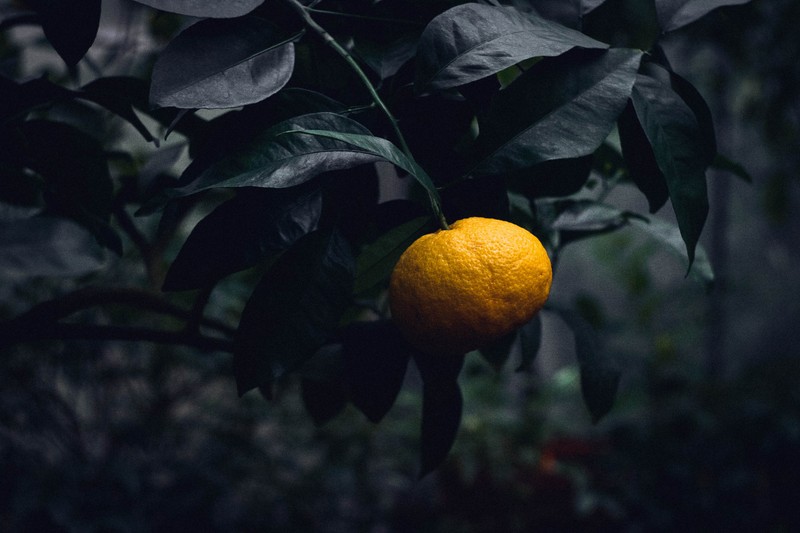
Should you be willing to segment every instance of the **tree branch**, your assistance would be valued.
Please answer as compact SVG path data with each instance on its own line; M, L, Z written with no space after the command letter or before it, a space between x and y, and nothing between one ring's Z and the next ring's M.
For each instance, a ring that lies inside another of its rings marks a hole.
M35 323L21 323L18 318L0 325L0 350L21 342L51 340L92 340L149 342L161 344L180 345L192 347L205 351L233 352L233 342L226 339L195 334L188 334L183 331L167 331L148 328L107 325L62 323L55 322Z
M231 337L235 332L235 328L217 320L205 317L199 318L195 316L192 310L187 310L168 301L159 295L145 290L132 288L96 287L86 287L45 302L36 305L26 312L10 321L19 324L24 324L28 323L42 325L51 322L55 322L76 312L100 305L125 305L154 312L173 316L188 321L195 320L198 324L215 330Z

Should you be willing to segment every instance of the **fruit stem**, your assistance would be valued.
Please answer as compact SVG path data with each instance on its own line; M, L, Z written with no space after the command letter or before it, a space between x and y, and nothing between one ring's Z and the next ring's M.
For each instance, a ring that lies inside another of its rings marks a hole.
M335 51L344 59L363 83L375 104L387 118L391 126L403 152L411 161L416 162L394 116L383 101L372 83L353 57L342 45L311 17L311 8L303 4L298 0L286 0L289 4L300 16L308 27L316 33ZM441 228L447 230L449 226L443 214L440 201L436 194L429 193L431 206Z
M322 27L312 18L307 7L298 0L286 0L303 19L306 25L316 33L347 62L363 83L370 95L373 101L388 119L396 136L402 150L409 157L413 157L403 135L400 130L396 119L385 104L378 94L374 86L350 53L340 44Z

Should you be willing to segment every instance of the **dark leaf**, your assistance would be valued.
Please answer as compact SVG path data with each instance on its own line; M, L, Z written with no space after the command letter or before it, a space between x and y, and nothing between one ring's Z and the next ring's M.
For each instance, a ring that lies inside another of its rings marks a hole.
M655 159L666 180L670 198L687 251L690 266L694 259L696 245L708 214L708 198L705 171L716 155L708 151L710 144L703 136L703 131L690 107L668 86L649 76L638 75L632 94L632 100L636 114L653 149Z
M516 371L530 371L540 348L542 332L542 326L541 317L538 313L527 323L520 328L519 332L521 356L519 365Z
M310 415L317 426L321 426L336 416L343 410L347 403L347 391L342 387L341 383L326 381L321 381L305 378L301 380L302 392L302 400L307 411Z
M511 7L498 7L472 3L467 3L450 9L433 19L425 29L418 43L416 89L422 91L429 89L445 89L463 85L496 73L521 61L534 57L559 55L574 47L595 48L606 48L606 45L579 32L542 18L532 13L524 14Z
M234 368L238 391L242 394L253 388L263 385L284 374L295 370L309 360L335 330L342 314L350 302L353 280L354 263L347 243L338 232L318 230L303 237L278 260L257 285L244 309L234 341Z
M192 109L199 108L229 108L258 102L279 91L288 82L294 67L294 46L291 41L297 36L288 36L260 17L249 16L235 19L213 19L203 20L189 27L172 40L160 54L153 68L150 96L151 103L156 106Z
M493 367L495 371L500 371L509 358L515 343L518 337L518 331L515 331L496 341L488 346L482 347L479 351L480 355Z
M377 321L373 322L354 322L343 331L343 347L346 381L352 403L373 423L379 423L392 407L403 384L410 355L410 351L394 324L389 321Z
M509 187L522 193L527 197L533 199L545 197L551 197L568 196L577 192L584 186L589 178L592 168L594 156L590 154L582 157L565 159L556 159L542 162L528 169L513 173L509 177Z
M565 241L574 240L578 237L582 237L604 233L615 230L626 224L631 217L639 216L631 212L622 210L612 206L591 200L582 200L564 199L550 202L552 206L552 210L556 215L549 225L550 228L572 236L572 239L562 239L562 245Z
M332 139L346 143L363 152L374 155L393 164L409 174L424 187L426 191L431 197L435 197L440 205L438 191L432 180L425 170L388 140L368 134L344 133L339 131L329 130L300 129L289 133L298 134L303 134Z
M398 259L408 246L421 235L430 231L432 224L430 217L417 217L390 230L365 247L358 256L356 263L355 293L360 294L372 288L387 279Z
M473 170L476 174L497 174L527 168L544 161L579 157L594 153L612 129L629 98L641 57L641 52L629 49L613 49L606 51L574 51L552 59L545 59L519 77L511 86L498 93L481 128L476 148L482 160Z
M169 269L162 290L171 291L197 289L212 284L226 276L252 266L278 252L287 248L304 235L315 229L321 212L322 202L320 190L315 189L248 190L223 204L199 222L192 231Z
M135 0L138 2L149 6L159 10L196 17L227 18L238 17L247 14L265 1L263 0L227 0L223 1L215 0Z
M242 147L211 165L185 186L164 191L164 197L155 199L141 211L146 213L161 207L168 198L186 196L215 187L244 187L287 188L301 184L324 172L343 169L380 160L381 156L355 148L352 144L324 137L300 133L286 133L307 129L328 129L344 132L368 135L369 131L359 123L340 115L322 112L305 115L284 121L270 128Z
M631 179L637 187L645 196L648 202L650 212L654 213L664 206L669 198L669 191L664 175L659 168L651 145L637 116L632 101L629 101L618 121L618 129L623 156Z
M445 459L455 440L461 419L463 404L461 392L457 379L464 362L464 356L432 356L416 353L415 361L423 381L423 399L421 433L421 465L420 478L435 470Z
M715 169L731 173L747 183L753 183L753 178L745 168L746 167L718 153L711 165Z
M751 0L655 0L656 10L659 24L663 32L668 32L679 28L689 24L701 18L711 11L719 7L745 4Z
M603 348L597 332L588 321L576 312L563 309L554 309L570 327L574 333L576 354L580 370L580 376L581 388L584 402L591 415L593 422L597 423L602 418L610 411L614 403L620 382L621 374L618 364Z
M28 2L38 14L45 36L56 51L68 66L75 66L83 57L95 40L99 26L101 11L101 0L28 0Z
M37 78L21 84L0 75L0 124L16 117L23 117L37 107L57 101L74 97L75 93L44 78Z
M154 138L134 110L134 104L141 103L141 91L142 87L141 80L128 77L114 76L110 77L99 78L82 87L77 96L91 101L107 109L127 121L149 142L155 142Z
M25 166L44 179L44 198L48 213L73 219L94 234L101 244L121 254L121 244L118 237L108 225L112 208L113 186L104 151L95 139L78 129L64 123L41 120L32 120L24 123L22 131L25 137L24 154Z
M39 215L35 210L13 208L5 204L0 204L0 271L6 279L33 276L79 276L99 270L106 265L107 255L88 231L79 225L67 219Z
M383 80L395 75L406 63L415 56L418 38L418 34L406 34L384 46L365 39L355 39L355 51L358 57L362 60Z

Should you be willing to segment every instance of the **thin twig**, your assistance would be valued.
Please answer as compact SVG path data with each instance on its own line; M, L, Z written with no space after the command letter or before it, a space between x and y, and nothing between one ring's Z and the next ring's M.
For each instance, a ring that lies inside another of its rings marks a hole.
M168 331L142 327L88 324L81 324L50 322L35 324L35 327L26 327L14 320L0 325L0 350L21 342L55 340L129 341L188 346L205 351L212 351L233 352L233 344L231 340L197 334L188 334L183 331Z
M169 315L186 320L192 320L194 315L192 311L183 308L165 299L159 295L145 290L133 288L99 287L85 287L51 300L40 303L11 321L18 324L33 323L40 324L57 321L79 311L102 305L125 305ZM235 332L235 328L215 319L204 317L199 319L199 324L216 330L231 337Z
M397 120L380 97L375 87L350 53L341 45L322 27L311 17L310 12L311 8L302 4L299 0L286 0L289 4L301 17L307 26L316 33L344 59L364 84L376 106L380 109L387 118L404 153L410 160L416 161L401 131ZM449 226L443 214L439 200L435 195L429 194L432 209L437 218L441 228L447 230Z

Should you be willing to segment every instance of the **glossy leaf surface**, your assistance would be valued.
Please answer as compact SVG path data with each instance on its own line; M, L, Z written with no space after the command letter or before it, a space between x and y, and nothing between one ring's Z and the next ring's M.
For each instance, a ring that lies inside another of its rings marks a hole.
M215 0L135 0L138 2L163 11L198 17L221 18L230 18L245 15L263 3L264 0L227 0L223 1Z
M468 3L450 9L432 20L423 32L418 46L416 88L419 92L428 89L442 90L466 84L493 74L529 58L558 55L576 46L587 48L604 48L608 46L579 32L542 18L532 13L522 13L511 7L501 7L472 3Z
M225 20L211 19L200 21L186 29L171 41L159 56L153 68L150 100L152 104L160 107L195 108L229 108L258 102L277 92L288 82L294 67L294 45L290 42L293 37L285 35L269 22L258 17L251 16Z
M248 187L285 188L299 185L324 172L344 169L382 159L379 155L355 148L352 144L327 137L298 133L300 129L329 129L341 132L368 135L369 131L358 122L338 114L324 112L305 115L284 121L258 135L248 143L211 165L188 184L180 188L164 191L167 197L185 196L216 187Z
M716 154L709 151L711 145L704 137L703 130L691 108L668 86L653 77L638 75L632 94L633 107L652 148L659 169L664 175L672 204L687 251L690 266L694 259L696 246L708 213L708 197L705 172Z
M472 171L476 174L497 174L527 168L544 161L584 156L596 150L611 131L631 93L642 52L628 49L613 49L606 51L574 51L557 58L544 60L526 72L507 88L499 93L493 101L486 120L481 125L476 148L482 159Z

